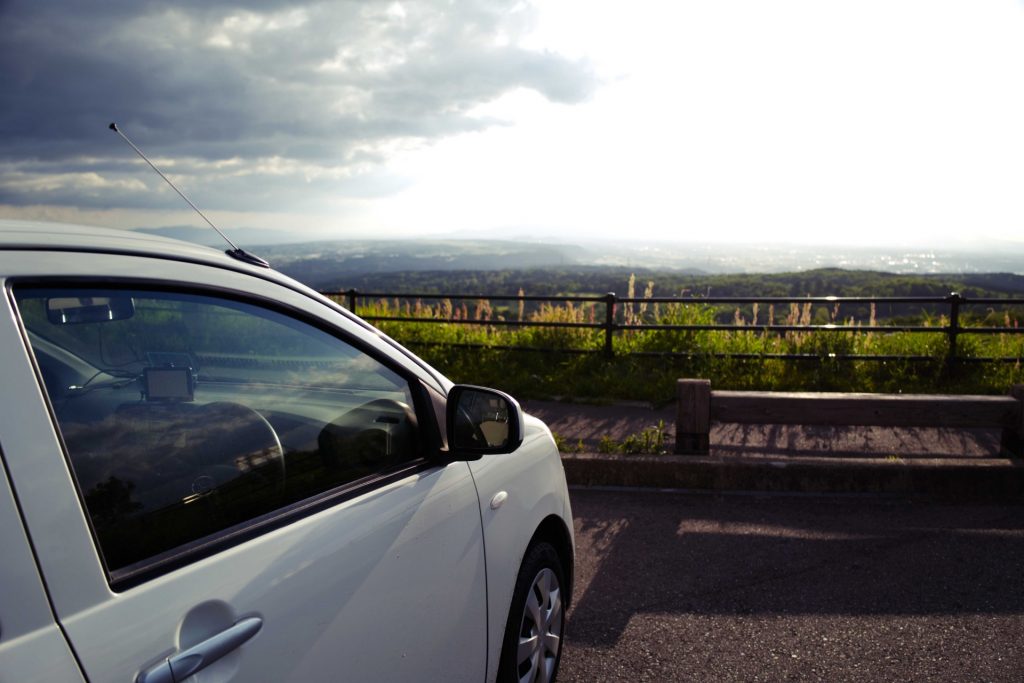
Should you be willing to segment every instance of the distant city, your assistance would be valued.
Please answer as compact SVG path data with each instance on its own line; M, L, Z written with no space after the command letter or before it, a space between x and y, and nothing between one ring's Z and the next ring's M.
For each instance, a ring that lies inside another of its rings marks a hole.
M905 274L946 274L992 272L1024 274L1024 244L1008 244L983 248L937 249L878 247L843 247L812 245L780 245L756 244L744 245L664 243L650 246L619 245L621 250L594 256L598 265L629 265L638 264L660 268L677 268L717 274L795 272L825 268L880 271Z

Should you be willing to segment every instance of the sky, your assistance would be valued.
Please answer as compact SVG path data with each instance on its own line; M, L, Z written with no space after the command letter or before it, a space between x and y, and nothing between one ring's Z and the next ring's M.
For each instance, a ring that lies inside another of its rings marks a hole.
M113 121L224 231L258 228L318 239L457 235L472 238L654 241L955 246L1024 242L1024 1L1018 0L556 0L290 1L0 0L0 216L135 228L202 224L201 220L106 126Z

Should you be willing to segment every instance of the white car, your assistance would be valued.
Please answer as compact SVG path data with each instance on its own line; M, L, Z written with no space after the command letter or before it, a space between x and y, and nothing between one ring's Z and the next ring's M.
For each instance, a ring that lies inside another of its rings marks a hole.
M0 383L3 408L0 412L0 680L164 683L168 681L550 681L556 673L573 576L573 531L564 473L550 431L500 391L456 385L345 309L283 275L213 249L126 231L0 220Z

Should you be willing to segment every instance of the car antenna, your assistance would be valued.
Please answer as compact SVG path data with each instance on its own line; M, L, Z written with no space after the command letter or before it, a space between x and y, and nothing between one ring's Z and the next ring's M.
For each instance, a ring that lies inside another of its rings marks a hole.
M225 251L230 257L252 265L269 268L269 264L266 260L249 253L238 247L219 229L218 229L188 197L172 183L170 179L160 171L114 122L109 124L109 128L120 136L186 203L228 244L232 248Z

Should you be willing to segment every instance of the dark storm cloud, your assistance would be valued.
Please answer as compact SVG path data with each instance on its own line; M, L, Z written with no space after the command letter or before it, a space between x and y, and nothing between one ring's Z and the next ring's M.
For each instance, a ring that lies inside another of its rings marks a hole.
M113 119L151 156L177 160L170 172L191 180L190 190L226 208L240 208L243 201L345 192L378 193L395 189L373 183L372 167L386 158L385 145L432 140L496 124L467 114L475 107L517 88L532 89L555 102L576 103L588 98L596 82L587 64L518 46L533 17L518 2L354 2L185 2L20 0L0 5L0 202L16 204L47 203L92 207L163 205L163 194L142 191L131 151L105 127ZM278 162L263 173L245 167L270 158ZM303 166L336 171L310 178Z

